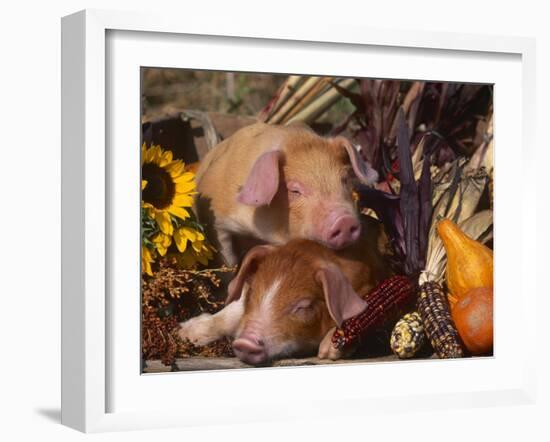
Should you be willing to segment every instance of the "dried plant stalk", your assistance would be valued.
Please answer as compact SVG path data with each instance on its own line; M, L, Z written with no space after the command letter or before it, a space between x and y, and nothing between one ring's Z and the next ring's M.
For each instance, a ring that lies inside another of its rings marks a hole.
M312 88L288 113L281 122L284 123L288 121L303 109L310 103L318 97L324 93L331 87L332 77L326 77L319 80Z
M274 124L281 123L289 111L307 95L307 93L322 79L319 77L310 77L293 93L281 107L280 109L273 114L271 116L268 120L268 122Z
M308 123L314 121L324 113L337 101L342 97L336 89L331 88L318 98L312 102L288 121L287 124L300 121L303 121ZM353 79L347 79L338 84L342 89L351 89L355 82Z
M291 75L287 79L283 85L279 89L276 94L268 104L262 109L258 115L258 119L265 122L269 121L270 117L274 115L296 90L299 83L303 80L303 76Z

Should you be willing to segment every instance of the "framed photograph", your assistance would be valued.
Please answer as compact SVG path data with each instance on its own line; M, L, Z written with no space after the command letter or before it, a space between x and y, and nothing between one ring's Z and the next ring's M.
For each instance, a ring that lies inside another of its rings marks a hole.
M517 183L534 153L531 127L534 111L534 42L529 39L333 27L330 32L313 27L234 27L201 19L182 25L172 17L84 10L62 21L62 175L62 423L86 432L295 418L365 415L373 412L477 406L532 403L534 379L533 352L534 281L517 268L528 262L524 245L534 241L534 196ZM518 200L525 210L516 217Z

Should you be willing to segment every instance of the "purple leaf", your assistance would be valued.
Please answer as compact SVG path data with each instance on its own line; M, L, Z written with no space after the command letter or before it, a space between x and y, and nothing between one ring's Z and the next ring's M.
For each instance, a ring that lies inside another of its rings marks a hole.
M373 210L384 227L389 238L396 255L401 262L404 258L406 252L405 245L403 219L401 215L399 196L390 194L368 186L362 185L358 185L356 190L359 195L359 204L361 209L367 207Z
M418 187L414 179L414 174L411 157L409 132L404 113L401 107L398 114L398 125L397 140L401 187L400 194L400 206L404 224L406 253L405 264L405 271L409 276L413 276L422 269L422 265L419 253L419 204Z

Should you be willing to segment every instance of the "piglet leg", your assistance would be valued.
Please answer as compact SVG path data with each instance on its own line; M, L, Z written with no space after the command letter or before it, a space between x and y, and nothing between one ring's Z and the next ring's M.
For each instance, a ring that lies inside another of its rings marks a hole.
M205 313L180 324L179 335L182 339L186 339L199 346L203 346L227 336L234 336L244 311L244 302L245 296L241 296L239 300L229 304L220 311L214 315Z
M325 359L336 360L344 358L350 356L355 351L355 347L352 347L344 349L338 349L333 346L331 340L336 327L330 329L321 342L319 346L318 357L320 359Z

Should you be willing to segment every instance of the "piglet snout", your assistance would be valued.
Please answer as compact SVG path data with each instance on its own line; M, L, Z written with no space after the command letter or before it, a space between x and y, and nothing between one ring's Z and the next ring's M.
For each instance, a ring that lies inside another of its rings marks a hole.
M234 341L232 345L235 355L243 362L253 365L258 365L267 361L267 353L263 341L253 334L243 334Z
M361 226L359 222L355 217L345 214L347 215L342 215L335 220L331 227L327 231L325 240L329 247L336 249L341 249L355 242L359 237L361 233Z

